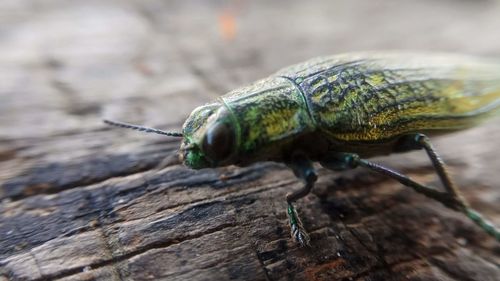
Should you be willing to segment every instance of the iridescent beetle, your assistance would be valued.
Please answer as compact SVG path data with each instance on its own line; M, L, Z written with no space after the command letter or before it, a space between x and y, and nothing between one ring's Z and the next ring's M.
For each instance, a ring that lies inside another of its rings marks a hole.
M293 238L302 245L308 245L310 240L292 203L308 194L313 187L317 176L312 164L315 160L327 169L344 170L361 166L393 178L421 193L440 202L449 208L464 213L488 233L500 241L500 231L475 211L471 209L452 182L443 162L430 143L428 135L445 133L470 127L487 117L498 113L500 108L500 65L482 59L449 55L401 54L366 53L341 55L315 59L283 69L274 75L250 85L233 91L208 104L196 108L183 125L182 133L167 132L156 129L105 120L106 124L148 132L183 138L181 156L185 165L194 169L232 165L243 166L260 161L273 161L286 163L305 184L303 188L286 195L288 206L287 210ZM397 172L363 159L375 156L418 149L425 149L444 187L444 192L420 184Z

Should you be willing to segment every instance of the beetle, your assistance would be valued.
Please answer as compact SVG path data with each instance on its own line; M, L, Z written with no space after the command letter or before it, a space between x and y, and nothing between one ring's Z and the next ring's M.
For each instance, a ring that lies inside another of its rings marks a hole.
M287 209L292 238L302 245L309 245L310 239L298 215L294 202L308 194L318 178L312 162L318 162L325 168L338 171L364 167L392 178L422 194L438 201L449 208L463 213L500 242L500 231L477 212L471 209L454 184L442 160L429 140L430 136L461 130L474 126L487 117L497 114L500 110L500 64L492 63L484 59L457 55L398 53L357 53L318 58L280 70L276 74L231 92L208 104L202 105L193 111L183 125L182 132L170 132L119 122L104 120L106 124L148 132L183 138L180 150L183 163L193 169L212 168L230 165L244 166L260 161L272 161L285 163L304 184L303 188L286 195ZM418 183L408 177L393 170L367 160L371 157L420 149L426 151L444 187L444 192Z

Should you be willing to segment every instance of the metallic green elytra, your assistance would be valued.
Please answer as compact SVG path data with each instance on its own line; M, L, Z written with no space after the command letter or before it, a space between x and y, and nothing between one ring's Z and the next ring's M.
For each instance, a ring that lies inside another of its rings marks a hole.
M468 206L452 183L442 161L432 147L427 136L465 129L477 124L485 118L500 113L500 63L478 58L453 55L440 55L397 53L361 53L318 58L286 68L267 78L231 92L211 103L196 108L183 125L182 133L161 132L168 135L182 136L181 156L185 165L194 169L232 165L242 166L261 161L273 161L286 163L305 184L304 188L287 196L292 236L304 246L310 242L292 202L308 194L317 178L311 162L320 162L324 167L335 170L343 170L363 166L391 177L452 209L463 212L489 233L500 240L499 232ZM406 176L362 159L369 157L407 151L416 149L426 150L446 190L441 192L414 182ZM105 121L110 124L140 130L154 132L159 130L110 121Z

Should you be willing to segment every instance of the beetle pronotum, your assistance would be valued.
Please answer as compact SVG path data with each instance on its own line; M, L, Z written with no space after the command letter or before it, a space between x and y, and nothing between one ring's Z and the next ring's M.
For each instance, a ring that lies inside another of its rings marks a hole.
M183 138L181 149L181 157L186 165L194 169L232 165L244 166L259 161L273 161L286 163L305 184L302 189L286 195L292 237L302 245L309 245L309 238L299 218L293 202L307 195L313 187L317 176L312 164L315 160L324 167L334 170L346 170L360 166L388 176L454 210L464 213L488 233L500 241L500 231L469 206L451 180L443 162L431 144L428 136L464 129L475 125L484 118L498 113L500 108L500 65L476 58L448 55L366 53L341 55L315 59L286 68L267 78L231 92L208 104L196 108L185 122L181 133L168 132L124 123L104 120L108 124L148 132ZM408 177L390 169L364 159L369 157L420 149L425 149L445 189L441 191L419 184Z

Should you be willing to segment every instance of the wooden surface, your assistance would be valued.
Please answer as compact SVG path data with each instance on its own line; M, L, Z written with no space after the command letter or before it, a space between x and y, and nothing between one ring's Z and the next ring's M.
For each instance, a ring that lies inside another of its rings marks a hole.
M316 56L350 51L400 49L459 52L500 57L500 1L233 1L28 1L6 0L0 2L0 280L434 280L500 280L500 245L463 217L397 183L360 169L342 174L321 170L317 188L297 205L312 239L312 248L298 248L289 238L284 199L286 193L301 186L289 170L279 164L260 163L250 167L192 171L176 161L179 140L104 127L100 121L103 117L177 130L194 106L200 105L234 88L266 76L284 66ZM470 203L500 226L499 150L500 128L498 118L479 128L435 141ZM405 172L423 183L438 184L423 152L377 160Z

